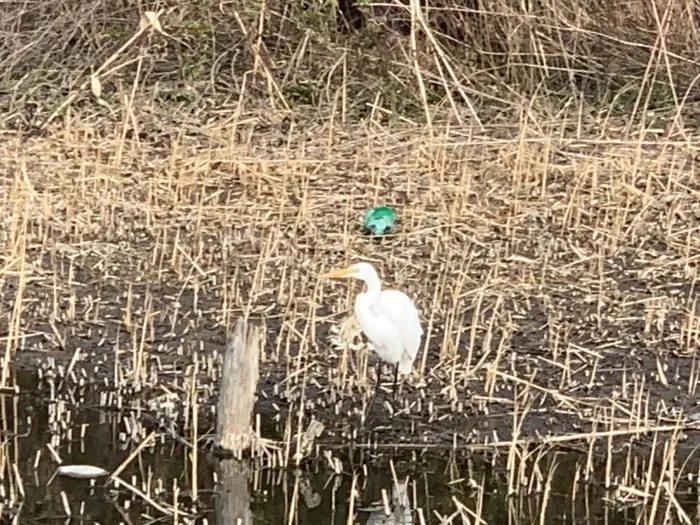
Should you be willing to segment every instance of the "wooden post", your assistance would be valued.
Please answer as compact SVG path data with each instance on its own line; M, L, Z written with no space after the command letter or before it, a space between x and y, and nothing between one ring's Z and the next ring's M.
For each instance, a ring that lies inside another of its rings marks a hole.
M224 451L239 454L250 447L253 435L251 425L259 374L260 330L256 327L247 327L247 321L240 317L236 323L234 333L225 350L217 411L216 444Z

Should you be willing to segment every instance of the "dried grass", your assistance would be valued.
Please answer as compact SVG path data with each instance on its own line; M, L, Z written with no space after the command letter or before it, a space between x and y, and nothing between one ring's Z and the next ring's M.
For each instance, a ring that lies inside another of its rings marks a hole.
M697 263L700 256L700 214L694 86L696 37L687 28L696 14L673 3L634 2L596 19L586 7L541 3L521 13L501 2L486 10L421 10L411 2L408 38L372 24L367 34L341 40L313 29L326 18L306 19L276 3L246 4L237 11L165 5L144 19L131 7L112 9L97 1L32 4L7 12L2 84L9 87L3 123L21 132L6 132L0 147L0 339L4 349L2 387L10 384L9 362L37 366L55 401L66 385L106 381L114 390L104 393L102 406L141 408L141 398L175 393L185 405L174 418L186 427L169 433L180 437L192 425L191 406L210 407L220 373L219 358L235 319L244 314L265 328L259 408L264 417L280 421L283 448L269 453L270 464L290 464L310 419L321 419L328 431L316 444L328 450L357 438L369 450L437 448L505 451L507 487L518 493L525 478L543 483L557 468L541 461L564 442L580 448L588 459L576 478L594 476L594 459L603 454L605 487L618 486L620 499L640 498L649 505L652 523L660 504L681 517L674 494L681 475L696 471L694 410L698 379ZM399 287L417 300L427 332L415 374L403 384L399 406L385 404L370 436L358 434L354 427L372 386L367 357L346 318L355 292L317 279L322 270L360 259L375 262L388 285ZM400 216L399 232L379 240L361 234L359 220L366 207L382 203L393 204ZM660 458L661 465L644 464L641 475L630 454L622 475L614 463L622 445ZM476 65L452 39L456 34L483 51ZM473 516L473 509L456 500L454 518ZM641 29L659 26L656 37Z

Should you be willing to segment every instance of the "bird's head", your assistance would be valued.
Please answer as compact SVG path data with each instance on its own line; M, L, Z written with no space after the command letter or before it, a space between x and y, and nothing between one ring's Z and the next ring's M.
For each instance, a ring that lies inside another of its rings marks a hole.
M364 262L359 262L346 268L335 270L322 275L321 278L355 278L367 282L378 278L376 270L374 268L371 264Z

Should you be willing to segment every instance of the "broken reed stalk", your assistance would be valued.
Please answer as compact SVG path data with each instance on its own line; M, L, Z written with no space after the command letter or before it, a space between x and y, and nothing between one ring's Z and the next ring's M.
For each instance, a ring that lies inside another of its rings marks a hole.
M216 443L220 449L239 454L251 446L252 438L251 423L259 374L260 330L256 327L248 327L246 320L240 317L236 323L234 333L227 346L224 355L219 399L217 410Z

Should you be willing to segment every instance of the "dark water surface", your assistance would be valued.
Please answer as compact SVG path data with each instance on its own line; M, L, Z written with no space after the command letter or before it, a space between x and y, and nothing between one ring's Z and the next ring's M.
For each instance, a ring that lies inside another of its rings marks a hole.
M47 392L36 392L36 373L21 373L17 378L20 394L2 394L3 438L0 452L3 523L145 523L235 523L239 516L242 523L311 525L356 523L365 524L479 523L494 524L595 524L618 525L646 522L644 505L609 505L600 483L574 482L585 464L585 456L572 452L553 452L542 458L518 487L519 494L508 497L507 449L498 456L482 457L460 451L384 455L360 450L333 450L333 455L342 461L342 472L336 473L325 456L309 460L296 469L264 468L231 460L221 462L200 450L197 474L198 500L192 503L192 466L188 447L160 437L133 459L120 476L151 498L151 503L125 487L104 486L106 478L90 481L54 475L58 464L50 449L52 446L65 465L88 464L113 472L139 444L143 436L130 437L131 412L106 411L96 408L66 408L58 419L50 416L58 404L46 402ZM389 517L384 513L383 498L391 508L396 478L405 490L411 508L396 508ZM174 516L155 507L169 509L175 503L193 516ZM356 488L353 520L348 520L353 480Z

